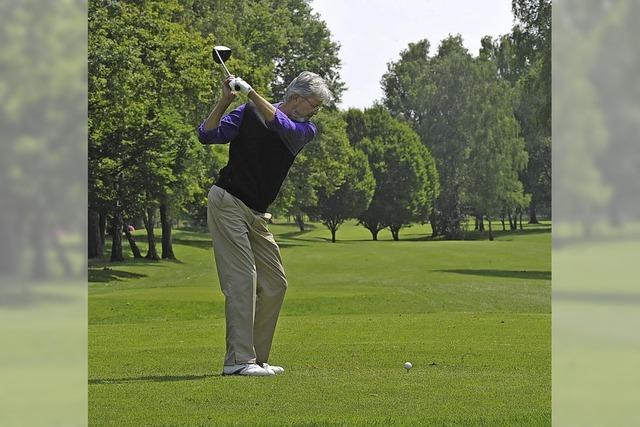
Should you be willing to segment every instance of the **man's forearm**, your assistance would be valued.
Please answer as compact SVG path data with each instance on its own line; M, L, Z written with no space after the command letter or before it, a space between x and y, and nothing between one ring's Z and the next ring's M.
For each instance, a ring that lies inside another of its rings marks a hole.
M221 120L225 112L231 103L233 98L230 99L222 97L218 102L213 109L208 117L205 121L204 126L204 131L208 131L215 128L219 126Z
M254 90L251 90L248 95L248 97L255 105L258 110L262 116L267 122L271 122L275 119L275 115L276 109L270 102L265 99Z

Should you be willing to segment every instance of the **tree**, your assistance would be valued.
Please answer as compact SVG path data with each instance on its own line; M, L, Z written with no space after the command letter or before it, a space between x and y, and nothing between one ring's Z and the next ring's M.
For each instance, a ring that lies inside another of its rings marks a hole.
M385 203L384 198L385 192L380 190L386 182L385 179L385 173L384 154L385 148L381 139L371 140L365 137L358 142L357 147L366 154L376 183L376 187L370 203L367 209L360 213L358 220L359 224L365 227L372 235L372 240L377 241L378 233L387 226L384 220L391 215L386 211L391 210Z
M363 112L351 109L345 113L352 145L363 151L367 155L376 183L373 199L368 209L359 216L359 222L372 233L373 240L377 240L377 234L381 229L389 227L395 240L399 240L399 232L401 228L415 221L426 221L432 208L438 189L437 173L435 169L435 164L428 149L423 146L418 136L409 125L393 118L389 112L381 105L377 105Z
M437 233L449 238L461 237L463 231L464 209L461 198L465 157L471 138L470 133L473 114L473 106L471 99L474 82L473 59L464 47L460 36L451 36L441 42L437 54L432 58L428 58L429 44L427 40L409 44L408 49L404 50L398 62L389 64L388 71L383 77L382 83L385 94L384 103L394 115L408 119L414 129L435 157L441 190L435 204L432 226Z
M515 111L529 156L528 165L519 173L526 192L532 195L529 211L529 223L538 223L537 212L540 207L550 208L551 202L551 9L551 0L512 0L512 8L516 22L511 33L493 44L490 40L483 41L483 54L488 54L497 64L500 71L500 76L510 82L512 86L517 88L518 103Z
M354 148L348 159L349 168L341 185L329 195L326 193L327 187L318 189L318 201L316 205L308 209L309 213L319 219L331 232L332 242L336 243L336 233L341 224L350 218L354 218L367 209L373 195L375 187L375 181L370 169L366 155L360 151Z
M523 187L517 175L526 167L527 157L523 140L519 136L518 124L514 115L514 105L517 100L513 95L514 90L507 81L498 79L495 63L486 56L481 54L475 65L477 83L474 87L473 100L476 110L471 143L468 148L464 185L466 202L477 216L487 217L489 224L489 239L493 240L491 220L501 213L506 211L510 216L514 209L522 209L530 198L523 193Z
M190 160L190 153L200 148L191 126L184 124L194 122L207 96L206 67L208 56L203 39L189 32L180 24L172 21L174 14L182 10L176 1L166 2L146 2L139 7L128 3L115 3L95 4L90 13L90 100L90 162L93 166L90 177L90 193L98 204L110 206L113 226L117 227L125 211L135 211L137 215L155 210L154 204L160 205L163 228L163 257L172 258L169 212L171 206L178 205L195 192L193 175L198 166ZM115 175L121 180L120 190L116 191ZM112 259L122 259L122 254L112 254ZM152 244L148 256L155 259ZM120 245L115 244L112 251L120 251ZM147 239L153 243L154 238L152 234ZM152 227L147 227L148 233L153 233Z

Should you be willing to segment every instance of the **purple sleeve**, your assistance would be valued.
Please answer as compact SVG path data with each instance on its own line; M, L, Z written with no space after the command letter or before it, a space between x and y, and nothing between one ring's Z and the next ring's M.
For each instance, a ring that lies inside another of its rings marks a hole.
M204 130L204 124L206 120L202 122L198 129L198 135L199 139L202 144L224 144L229 142L235 138L239 133L239 129L244 113L245 105L243 104L222 118L218 127L212 129L207 131Z
M292 120L277 108L276 107L275 117L273 121L265 123L268 128L278 133L289 150L295 155L309 142L316 136L317 132L316 126L310 122L297 122Z

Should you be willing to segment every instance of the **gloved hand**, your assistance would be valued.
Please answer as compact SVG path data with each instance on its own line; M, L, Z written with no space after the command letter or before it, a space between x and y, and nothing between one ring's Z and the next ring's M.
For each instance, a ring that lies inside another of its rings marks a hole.
M241 78L240 77L236 77L229 82L230 87L235 91L239 91L246 95L252 90L253 90L251 86L245 81Z

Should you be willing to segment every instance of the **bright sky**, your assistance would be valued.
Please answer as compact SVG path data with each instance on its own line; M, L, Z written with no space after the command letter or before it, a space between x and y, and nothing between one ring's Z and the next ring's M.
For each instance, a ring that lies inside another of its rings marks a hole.
M342 97L341 109L370 107L374 101L383 97L380 81L387 68L387 62L398 61L400 52L408 47L408 43L427 38L431 44L430 54L436 52L441 40L451 34L461 34L466 47L474 57L478 54L481 38L486 35L494 37L510 32L513 22L510 0L312 0L311 5L327 24L332 34L332 39L341 45L340 54L342 65L340 74L347 87Z

